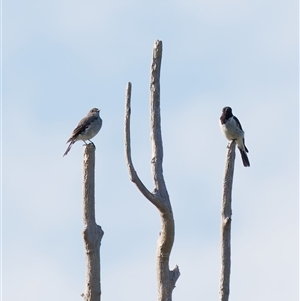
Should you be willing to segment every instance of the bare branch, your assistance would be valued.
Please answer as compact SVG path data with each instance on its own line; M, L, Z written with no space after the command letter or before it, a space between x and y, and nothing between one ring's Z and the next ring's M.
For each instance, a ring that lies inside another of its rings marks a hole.
M85 148L84 157L84 163L83 170L84 168L83 191L83 215L84 227L83 234L86 252L86 261L87 265L86 278L86 289L83 295L85 301L100 301L101 297L100 268L100 253L99 253L101 241L104 233L101 227L96 224L95 215L95 149L92 144L88 144Z
M232 189L234 169L235 153L235 148L236 144L235 140L232 140L229 145L226 157L225 168L225 172L223 186L223 195L221 217L221 267L220 290L220 301L229 301L230 283L231 254L231 221L232 211L231 207L232 195Z
M144 185L137 174L132 161L131 152L131 145L130 128L131 106L131 88L132 86L130 82L127 85L126 94L125 117L125 154L131 181L136 184L136 185L142 194L151 202L157 207L161 206L160 205L159 201L157 196L153 195Z
M172 293L176 282L180 274L178 266L170 271L169 266L169 259L174 241L175 229L173 214L171 205L163 176L163 147L161 131L160 102L160 72L162 56L162 41L156 41L154 46L150 80L150 102L152 155L151 166L155 189L152 194L149 190L148 191L139 178L133 166L131 158L130 135L130 114L131 84L127 84L126 99L125 128L125 147L127 163L131 181L133 181L144 196L158 208L161 218L161 229L157 245L157 267L158 301L172 301Z
M161 129L160 104L160 75L162 56L162 41L156 41L154 46L153 55L153 59L151 68L150 83L150 97L151 119L151 130L152 152L152 161L151 159L152 167L152 172L156 189L167 203L169 203L169 196L166 187L163 175L163 169L162 165L163 161L163 147Z

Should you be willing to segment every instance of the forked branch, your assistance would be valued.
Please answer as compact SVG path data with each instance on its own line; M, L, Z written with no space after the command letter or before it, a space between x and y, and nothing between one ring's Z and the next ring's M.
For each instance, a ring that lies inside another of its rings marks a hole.
M161 219L161 230L157 245L157 267L158 301L172 301L172 292L180 273L177 265L171 272L169 268L169 259L174 240L175 230L173 214L171 205L163 176L163 170L162 166L163 160L163 147L161 131L160 102L160 73L162 54L162 41L156 41L154 46L150 80L150 99L151 131L152 155L151 166L154 183L154 191L150 192L141 181L136 172L133 165L131 155L130 126L131 104L131 83L128 83L126 91L125 124L125 149L127 164L131 181L134 182L140 191L150 202L156 206L160 213Z

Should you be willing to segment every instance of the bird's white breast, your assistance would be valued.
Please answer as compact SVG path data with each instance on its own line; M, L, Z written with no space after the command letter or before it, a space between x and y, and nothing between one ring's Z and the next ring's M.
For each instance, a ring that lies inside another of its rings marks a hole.
M244 132L239 128L237 123L236 122L233 117L232 117L228 119L225 124L221 124L220 122L221 129L228 140L232 140L242 138L244 137Z

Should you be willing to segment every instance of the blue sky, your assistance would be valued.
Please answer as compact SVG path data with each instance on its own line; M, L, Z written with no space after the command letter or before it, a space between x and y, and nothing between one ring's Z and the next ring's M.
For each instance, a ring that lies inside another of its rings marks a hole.
M233 198L231 301L242 300L298 300L299 223L298 186L299 181L298 26L298 1L120 1L64 0L42 1L16 1L2 2L2 88L2 174L2 283L4 300L80 300L85 287L85 258L82 237L82 170L83 148L81 143L76 143L69 154L63 158L67 140L80 119L93 107L101 108L103 123L101 131L93 140L96 145L96 219L105 232L101 247L102 300L156 300L155 255L160 222L156 208L146 200L129 180L124 153L124 123L125 89L128 81L132 82L132 155L136 170L150 191L153 187L150 167L151 153L149 122L149 76L154 42L158 39L163 41L163 53L161 77L161 109L164 150L164 174L175 217L176 235L170 263L172 269L177 263L182 273L173 292L173 300L218 299L220 264L220 217L223 173L227 142L220 131L218 120L223 107L229 105L240 120L246 133L246 144L249 150L250 168L244 168L238 152L236 159Z

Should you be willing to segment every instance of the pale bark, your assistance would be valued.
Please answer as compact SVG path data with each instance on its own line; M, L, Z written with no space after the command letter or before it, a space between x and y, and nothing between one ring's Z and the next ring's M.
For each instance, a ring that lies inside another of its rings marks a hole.
M100 301L101 297L100 268L100 245L104 233L101 227L96 224L95 215L95 149L92 144L88 144L85 148L84 155L84 161L83 168L84 172L83 183L83 218L84 226L83 235L86 253L86 288L83 297L85 301Z
M154 183L154 189L152 193L147 189L138 176L133 165L131 155L130 132L131 98L131 83L128 83L126 93L125 124L125 149L127 164L131 181L134 182L140 191L150 202L156 206L159 211L161 218L161 230L157 244L156 265L157 269L158 297L159 301L172 301L172 293L176 282L180 274L177 264L173 270L169 270L169 260L174 240L175 232L175 228L173 214L171 205L164 179L162 163L163 163L163 148L161 130L160 103L160 73L162 54L162 41L156 41L154 46L150 80L150 100L151 132L152 154L151 166Z
M229 143L228 148L225 165L225 171L223 185L223 196L222 200L221 221L221 266L220 289L219 295L220 297L220 301L229 301L230 283L231 254L231 221L232 211L231 207L232 197L232 190L234 169L235 153L235 149L236 143L234 140Z

